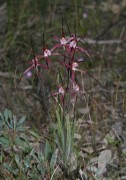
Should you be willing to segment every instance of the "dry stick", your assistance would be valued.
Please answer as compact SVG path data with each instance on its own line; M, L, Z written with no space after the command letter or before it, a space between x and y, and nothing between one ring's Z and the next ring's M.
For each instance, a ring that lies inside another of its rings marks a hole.
M0 77L7 78L13 78L18 79L18 77L15 77L15 74L6 72L0 72Z
M121 41L124 31L126 26L124 26L120 34L119 41ZM118 46L119 48L119 44L118 42Z
M58 164L54 171L52 175L50 180L52 180L55 173L59 166Z
M86 39L85 37L85 39L88 44L92 44L96 45L94 44L103 45L107 44L106 45L108 44L110 45L119 44L125 42L125 41L120 40L116 39L110 40L101 40L97 41L89 38ZM84 42L85 42L85 41L84 40Z

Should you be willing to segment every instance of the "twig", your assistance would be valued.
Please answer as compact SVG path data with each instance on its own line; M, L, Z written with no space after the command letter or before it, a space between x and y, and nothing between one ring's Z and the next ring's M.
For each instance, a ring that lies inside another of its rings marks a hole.
M96 44L103 45L107 44L111 45L123 43L124 41L116 39L112 40L99 40L99 41L87 38L87 40L85 37L86 42L89 44Z
M58 164L54 171L52 175L50 180L52 180L55 173L59 166Z
M18 79L20 77L16 76L14 75L16 74L5 72L0 72L0 77L9 78L14 78Z

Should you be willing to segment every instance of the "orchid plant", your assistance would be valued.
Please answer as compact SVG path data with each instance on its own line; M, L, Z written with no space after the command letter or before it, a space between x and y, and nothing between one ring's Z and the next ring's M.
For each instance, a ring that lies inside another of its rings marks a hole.
M69 28L67 22L66 22L69 33L68 37L64 32L64 27L62 22L62 28L61 37L56 35L49 37L56 42L52 47L48 46L48 41L45 42L44 37L45 29L43 35L43 43L42 50L40 54L35 54L32 43L31 41L33 56L32 60L31 60L26 63L30 65L23 73L23 75L27 76L27 74L34 70L37 76L41 81L41 82L45 80L41 74L40 68L42 68L46 71L53 71L56 76L57 77L52 79L57 81L52 83L57 88L50 94L48 98L54 98L57 106L56 111L56 116L58 127L55 133L56 137L56 146L60 150L61 160L65 163L69 162L70 154L72 152L74 136L74 124L76 104L77 99L80 94L84 93L77 79L77 74L86 75L90 76L92 78L103 87L106 89L95 77L85 70L81 69L81 65L79 65L85 61L83 61L84 57L91 59L88 51L85 47L84 38L77 35L76 33L72 34L71 33ZM72 109L73 115L73 121L68 121L71 119L67 116L70 108ZM44 76L45 77L46 72Z

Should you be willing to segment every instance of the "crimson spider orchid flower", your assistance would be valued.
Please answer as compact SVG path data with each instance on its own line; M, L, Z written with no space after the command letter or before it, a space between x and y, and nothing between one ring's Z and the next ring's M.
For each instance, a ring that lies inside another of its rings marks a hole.
M80 71L81 72L81 70L80 70L76 67L80 67L79 66L77 62L73 62L73 59L72 62L73 63L67 64L63 62L59 61L61 65L62 64L68 69L66 70L71 70L71 78L73 82L75 78L75 71Z
M80 91L80 88L78 84L75 83L77 82L73 82L72 85L72 89L71 93L72 97L72 102L74 102L75 103L77 99L77 95ZM74 103L73 105L75 105Z
M58 86L58 91L52 94L50 97L57 96L55 95L60 95L60 99L64 107L64 102L65 94L66 90L61 86Z
M74 62L72 63L70 69L71 67L71 78L73 82L75 78L75 71L78 69L75 67L78 67L78 63Z
M73 62L72 65L72 67L71 67L74 72L78 69L75 67L79 67L78 63L77 62Z
M51 50L47 49L45 49L44 52L44 56L45 58L51 56L52 54Z
M51 61L50 57L53 56L57 56L61 54L57 52L58 53L52 51L54 51L55 50L55 46L50 49L47 48L47 47L43 49L43 55L39 55L36 57L44 59L42 58L44 58L48 67L50 66L51 62Z
M70 92L72 92L75 96L80 90L80 88L78 84L74 81L72 81L72 86L70 90Z
M90 59L90 56L88 52L85 48L78 46L78 43L81 42L82 38L80 37L75 36L77 35L71 35L73 36L68 39L69 44L67 46L67 50L70 55L72 51L73 52L80 52L85 53Z
M58 36L53 37L60 42L59 43L55 45L53 49L57 49L61 47L63 47L64 51L66 48L64 47L68 47L68 43L73 39L71 38L65 38L64 34L60 39Z
M74 74L76 70L77 71L85 73L85 71L83 71L77 68L78 67L79 67L78 63L77 62L73 62L69 65L64 63L61 64L63 64L67 67L65 68L70 68L71 69Z
M24 71L19 80L15 88L16 90L24 74L25 75L27 76L27 73L32 72L30 71L34 68L37 75L40 79L42 81L41 77L38 71L38 68L39 66L44 68L47 69L48 69L48 67L44 65L39 63L39 61L35 55L34 57L30 62L29 60L28 64L32 65Z
M42 67L46 69L48 69L48 67L44 65L39 63L39 61L36 56L32 59L32 60L27 63L31 65L31 66L23 72L23 74L27 74L28 72L34 68L37 74L38 72L38 66Z
M73 84L73 89L75 92L79 92L80 88L78 84L74 83Z
M78 63L74 62L73 61L72 66L71 68L73 72L77 71L82 73L86 73L86 72L77 68L78 67L79 67Z
M80 86L74 81L73 83L72 81L72 86L70 90L71 98L71 102L73 105L73 107L75 107L76 99L77 101L78 94L80 91Z

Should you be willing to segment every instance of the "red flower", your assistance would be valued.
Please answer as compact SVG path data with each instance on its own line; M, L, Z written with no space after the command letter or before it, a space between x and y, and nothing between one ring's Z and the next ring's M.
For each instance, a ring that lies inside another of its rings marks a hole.
M33 59L27 63L31 65L31 66L23 72L23 74L27 74L28 72L34 68L38 76L38 68L39 66L44 68L47 69L48 69L48 67L44 65L39 63L39 61L35 55L34 59Z

